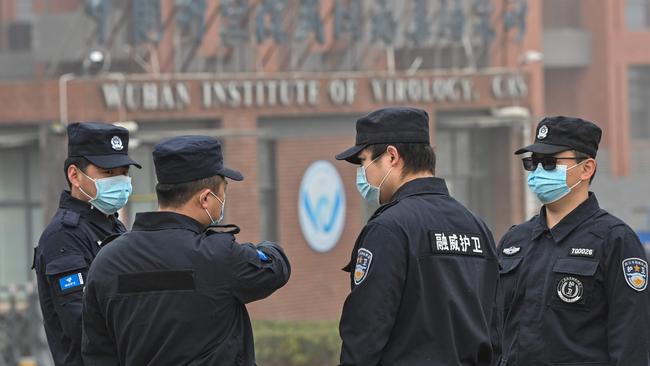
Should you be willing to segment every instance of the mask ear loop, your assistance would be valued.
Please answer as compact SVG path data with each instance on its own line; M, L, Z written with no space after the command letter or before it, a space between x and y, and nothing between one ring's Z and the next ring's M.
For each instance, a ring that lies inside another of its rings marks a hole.
M223 206L225 203L225 199L223 200L220 199L217 195L212 192L209 193L214 196L218 201L219 199L219 201Z
M390 170L389 171L384 177L378 186L373 186L369 184L366 173L366 169L369 167L385 154L387 150L381 154L371 161L371 163L364 167L362 164L362 168L364 176L365 181L372 187L378 188L379 189L386 179L388 175L392 171L393 167L392 166Z
M393 168L392 166L382 180L377 188L379 188L380 189L383 184L393 169Z
M209 194L210 194L216 198L222 205L222 206L221 210L223 211L224 210L225 202L225 197L224 200L221 200L217 195L210 191ZM212 225L213 223L214 225L215 221L207 209L206 207L205 209L204 209L208 216Z
M578 163L573 166L569 168L567 168L567 172L568 171L586 162L587 161L592 159L586 159L582 161L583 162Z
M83 175L87 178L95 183L96 189L97 189L97 184L96 180L90 177L82 171L81 170L77 168L77 171ZM93 197L86 193L81 187L81 184L78 188L82 194L83 194L91 200L93 200L97 198L98 197ZM98 190L97 190L97 194L99 194Z
M381 154L374 159L366 166L364 167L362 164L362 168L364 172L364 176L365 174L365 170L373 164L380 158L384 155L386 151L385 152Z
M586 159L579 163L578 163L571 167L566 170L568 171L584 163L591 159ZM583 182L584 181L580 179L577 183L570 187L569 186L569 190L573 190L573 188L577 187L579 184Z
M211 224L215 222L211 215L207 209L206 207L204 210L208 216L210 220L210 222Z
M377 187L377 188L379 191L378 200L380 199L381 191L381 187L388 177L392 171L394 167L391 167L384 177L383 178L380 183ZM391 160L392 162L392 157Z
M210 220L211 225L213 223L214 223L213 217L211 215L207 209L208 208L204 208L204 210L208 216ZM203 198L199 197L199 203L201 204L202 199Z

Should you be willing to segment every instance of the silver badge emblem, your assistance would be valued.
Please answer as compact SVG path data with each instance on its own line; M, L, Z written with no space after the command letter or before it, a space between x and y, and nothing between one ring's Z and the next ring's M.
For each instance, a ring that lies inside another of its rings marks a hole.
M546 138L548 134L548 127L545 125L540 128L538 133L537 138L541 140Z
M643 291L647 288L648 278L648 265L646 261L642 259L638 258L628 258L623 261L623 269L626 281L629 286L633 289L637 291Z
M114 136L111 140L111 145L113 149L117 151L121 151L123 149L123 145L122 141L118 136Z
M358 252L355 271L354 274L354 284L358 285L363 282L363 281L367 276L372 260L373 254L368 250L364 248L360 248Z
M503 254L505 254L507 256L511 256L517 253L521 250L521 247L518 247L513 246L503 249Z
M563 301L567 303L574 303L578 301L582 298L583 294L583 286L580 280L574 277L563 277L558 283L557 287L557 291L559 298Z

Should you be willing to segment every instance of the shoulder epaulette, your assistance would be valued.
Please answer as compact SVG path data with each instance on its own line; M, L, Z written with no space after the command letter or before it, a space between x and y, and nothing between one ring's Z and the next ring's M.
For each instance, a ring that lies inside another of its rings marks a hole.
M122 235L122 233L115 233L117 234L112 234L101 240L97 242L98 246L103 247Z
M372 221L375 218L379 216L386 210L391 207L395 205L400 201L398 200L394 200L396 201L392 201L381 206L375 211L368 221Z
M67 227L77 227L79 223L80 216L79 213L73 211L67 210L63 213L62 220L62 224Z
M234 235L239 233L241 229L237 226L233 224L228 224L226 225L214 225L208 226L205 230L206 235L220 234L223 233L230 234Z

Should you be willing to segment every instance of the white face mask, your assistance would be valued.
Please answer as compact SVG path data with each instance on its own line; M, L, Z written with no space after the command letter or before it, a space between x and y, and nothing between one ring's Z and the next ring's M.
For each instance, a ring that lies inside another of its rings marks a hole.
M209 218L211 223L210 225L217 225L221 223L223 221L225 212L225 205L226 197L224 192L224 199L222 200L215 194L212 192L209 193L222 203L222 205L220 217L216 220L213 219L213 218L207 209L207 207L205 210Z

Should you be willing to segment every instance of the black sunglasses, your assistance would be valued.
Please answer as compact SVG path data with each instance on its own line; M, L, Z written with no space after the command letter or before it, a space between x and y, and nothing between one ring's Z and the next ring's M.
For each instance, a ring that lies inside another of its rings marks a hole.
M579 162L586 160L586 158L574 157L557 157L547 156L537 157L533 156L531 157L527 157L522 159L523 166L526 171L534 171L541 162L543 169L547 170L553 170L556 168L558 160L575 160Z

